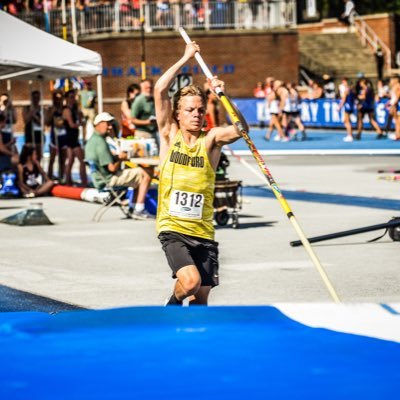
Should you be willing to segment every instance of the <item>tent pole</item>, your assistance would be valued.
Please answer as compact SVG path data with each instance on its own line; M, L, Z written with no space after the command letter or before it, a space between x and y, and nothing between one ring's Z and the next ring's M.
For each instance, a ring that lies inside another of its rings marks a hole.
M62 0L61 4L62 12L62 36L64 40L67 40L67 32L66 15L66 7L65 0Z
M40 114L41 120L41 127L40 146L40 150L41 158L39 162L42 166L42 160L44 157L44 142L44 107L43 88L43 81L44 80L40 79L40 104L41 116Z
M97 76L97 97L98 109L98 113L104 112L103 111L103 100L102 81L102 75L100 74L98 75Z
M71 5L70 3L71 11L72 29L72 34L73 42L76 46L78 44L78 40L77 37L78 37L77 33L76 14L76 9L75 0L71 0Z
M43 3L43 7L45 19L45 31L48 33L50 33L50 24L49 19L48 4L46 0Z

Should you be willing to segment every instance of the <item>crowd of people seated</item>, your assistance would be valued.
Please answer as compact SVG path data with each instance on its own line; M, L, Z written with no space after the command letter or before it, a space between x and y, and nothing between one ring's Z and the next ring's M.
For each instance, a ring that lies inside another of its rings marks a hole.
M135 0L104 0L75 0L75 9L78 14L77 23L79 29L82 18L85 27L90 26L90 32L97 29L101 31L113 30L118 19L118 29L122 31L139 29L143 20L141 16L146 15L146 29L173 29L177 24L189 27L204 27L208 25L217 28L244 28L261 27L260 23L269 25L269 18L274 18L278 15L283 26L287 24L294 19L293 5L286 0L216 0L212 1L202 0L193 1L185 0L147 0L143 1ZM50 15L52 29L56 29L62 26L61 14L62 0L9 0L2 3L0 8L9 13L24 18L29 22L43 29L44 20L43 16L46 10ZM66 0L66 8L70 8L70 1ZM114 12L117 6L118 12Z

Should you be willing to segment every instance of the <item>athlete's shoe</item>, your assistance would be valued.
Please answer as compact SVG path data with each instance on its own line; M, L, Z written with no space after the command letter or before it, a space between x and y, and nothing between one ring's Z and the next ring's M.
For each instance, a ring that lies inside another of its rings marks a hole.
M276 135L273 140L274 141L281 141L281 137L278 135Z
M283 137L281 140L281 142L288 142L291 140L287 137Z
M354 140L352 136L345 136L343 139L344 142L353 142L353 140Z
M376 137L377 140L383 139L387 139L387 134L385 133L378 133Z
M396 141L400 140L400 137L396 137L396 134L394 133L390 133L388 136L389 139L392 140Z
M183 301L181 301L177 300L173 293L172 295L167 298L164 303L164 306L183 306Z
M150 220L155 219L155 216L151 214L145 209L139 212L135 210L132 214L132 218L134 219L141 220Z

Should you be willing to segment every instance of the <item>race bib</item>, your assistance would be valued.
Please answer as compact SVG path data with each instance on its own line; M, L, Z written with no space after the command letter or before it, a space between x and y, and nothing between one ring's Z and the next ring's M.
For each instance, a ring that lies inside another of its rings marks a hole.
M194 219L201 219L204 203L204 195L202 194L191 192L176 190L174 190L171 195L170 200L170 204L169 213L171 216L175 216L183 218Z

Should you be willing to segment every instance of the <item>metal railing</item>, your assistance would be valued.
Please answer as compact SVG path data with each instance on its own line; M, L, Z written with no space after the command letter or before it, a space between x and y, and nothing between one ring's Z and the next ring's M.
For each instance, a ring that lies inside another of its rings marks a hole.
M384 67L386 71L390 74L392 63L392 54L390 49L379 37L376 33L366 22L359 14L355 13L354 26L360 37L361 43L365 46L369 46L375 53L380 46L384 55L385 62Z
M155 31L176 30L180 25L188 29L208 30L213 29L266 29L295 26L296 22L296 0L264 0L234 1L230 0L210 1L198 1L192 2L184 1L146 2L141 9L135 8L130 4L116 0L113 4L89 6L75 10L77 35L81 36L109 32L125 32L139 30L141 25L141 19L143 15L145 31L150 32ZM18 15L18 17L40 28L58 36L62 36L62 10L54 9L45 14L40 12L31 12ZM69 34L72 35L72 16L71 9L67 8L67 26Z

